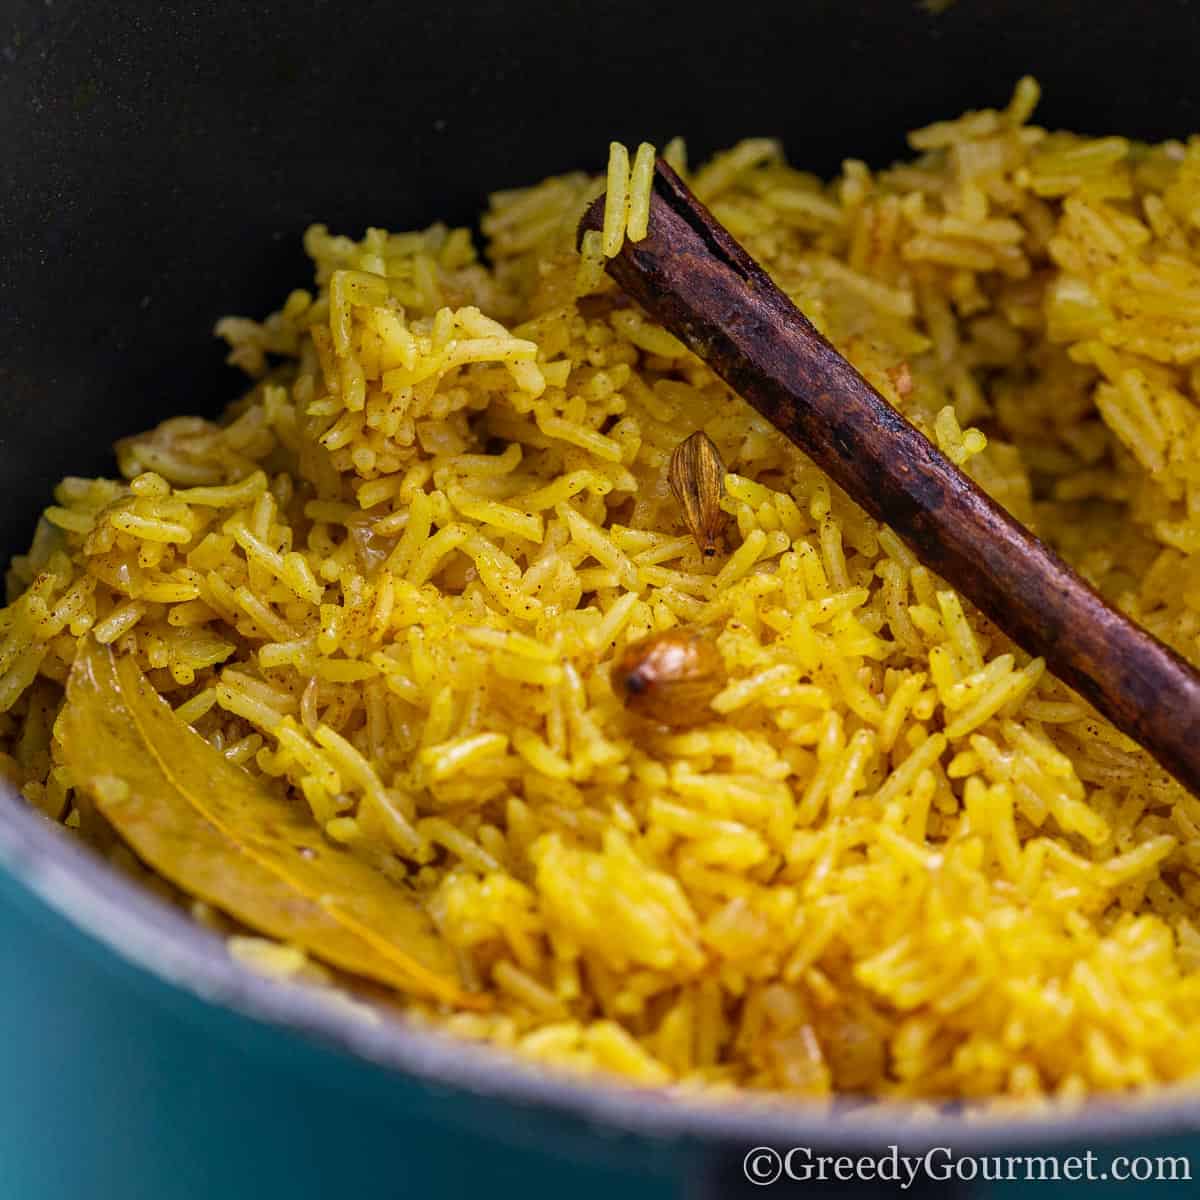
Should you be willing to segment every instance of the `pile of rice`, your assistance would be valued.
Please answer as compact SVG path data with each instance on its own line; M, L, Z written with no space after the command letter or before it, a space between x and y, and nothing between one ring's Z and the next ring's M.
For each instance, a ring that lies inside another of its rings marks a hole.
M625 302L600 269L643 205L647 158L616 152L610 178L614 225L577 255L575 222L604 181L578 172L491 197L481 260L466 229L338 236L317 225L304 238L317 278L263 322L227 317L216 328L254 385L219 423L179 416L116 447L122 480L65 478L10 580L11 604L0 616L0 764L32 804L137 869L59 762L53 726L78 640L87 633L138 661L184 719L237 764L284 780L330 838L421 890L469 985L495 997L491 1012L435 1014L449 1029L571 1067L615 1072L641 1084L735 1085L809 1095L1068 1097L1187 1078L1200 1070L1200 804L921 565L666 332ZM1055 544L1117 605L1193 661L1200 661L1200 140L1154 145L1049 132L1028 123L1039 92L1026 78L1005 110L974 112L912 133L913 161L878 173L851 159L831 184L788 166L778 142L753 138L689 171L680 142L667 149L699 196L866 377L1009 510ZM707 724L679 733L634 722L610 687L607 667L631 640L685 623L709 629L730 673ZM726 463L727 550L710 560L689 539L665 478L671 450L698 428L713 438Z

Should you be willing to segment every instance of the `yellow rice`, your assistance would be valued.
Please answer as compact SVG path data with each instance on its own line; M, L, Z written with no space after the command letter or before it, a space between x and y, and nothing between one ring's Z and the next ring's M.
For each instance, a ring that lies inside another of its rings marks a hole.
M993 628L653 323L618 300L602 261L645 230L651 151L614 148L607 175L610 221L575 253L575 222L602 182L579 172L494 196L484 220L486 263L465 230L305 234L317 279L263 322L227 317L216 328L254 385L219 423L181 416L117 445L120 480L65 478L10 578L10 605L0 616L0 768L35 806L138 870L59 763L52 727L78 639L89 633L140 663L183 718L245 769L285 778L329 836L422 890L469 983L495 997L491 1013L437 1014L452 1030L558 1063L651 1084L737 1085L807 1095L1068 1097L1192 1078L1200 1066L1200 804ZM1051 540L1127 613L1200 662L1200 140L1155 145L1050 132L1029 124L1038 88L1025 79L1006 109L978 111L913 133L914 160L881 172L851 158L831 184L788 166L776 141L749 139L690 173L679 141L665 151L712 210L871 381L1014 514ZM688 622L710 627L730 674L709 723L680 733L634 726L607 684L608 664L630 640ZM727 462L728 551L708 561L687 538L665 480L670 451L697 428L706 430ZM257 967L312 974L302 955L243 939L233 952Z

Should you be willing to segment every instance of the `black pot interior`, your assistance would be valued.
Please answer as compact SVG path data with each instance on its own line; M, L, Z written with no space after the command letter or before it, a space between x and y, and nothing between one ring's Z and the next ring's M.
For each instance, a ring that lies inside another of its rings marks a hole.
M114 439L176 412L216 413L240 386L208 331L222 313L264 315L294 286L309 281L298 235L314 219L353 233L370 224L406 229L440 218L470 223L490 191L574 167L602 165L609 138L658 140L682 132L696 156L751 134L780 135L795 163L827 173L849 154L880 163L903 154L905 129L968 107L1003 103L1018 76L1033 71L1045 85L1040 120L1053 125L1158 138L1200 129L1200 92L1192 83L1200 9L1184 0L1108 5L1086 0L958 0L940 14L908 0L810 0L707 7L690 3L453 0L442 6L380 0L341 3L215 0L184 7L129 0L100 5L81 0L10 2L0 43L0 131L8 177L0 199L0 556L26 547L33 517L61 474L112 470L107 448Z
M711 13L692 3L453 0L441 6L367 0L351 3L210 0L204 5L9 2L0 42L0 135L8 174L0 199L0 557L23 549L53 483L62 475L111 471L110 442L174 413L215 414L240 388L209 330L221 313L263 315L309 276L298 237L314 219L355 235L369 224L405 229L439 219L471 223L489 192L571 168L601 166L609 138L658 141L682 132L696 157L749 134L781 135L795 164L828 173L847 155L882 162L904 154L904 130L967 107L1003 104L1018 76L1032 71L1045 86L1040 123L1156 139L1200 129L1200 90L1193 85L1200 7L1178 0L1121 5L1085 0L959 0L940 14L904 0L815 0L732 5Z

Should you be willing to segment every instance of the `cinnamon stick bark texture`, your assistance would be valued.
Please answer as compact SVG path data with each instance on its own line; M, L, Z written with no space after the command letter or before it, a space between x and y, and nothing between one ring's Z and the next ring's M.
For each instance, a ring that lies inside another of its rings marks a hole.
M1047 546L1005 512L884 399L815 329L758 265L698 201L671 168L657 163L647 237L636 243L627 241L606 269L624 291L681 340L815 462L872 516L896 530L922 561L964 595L1025 651L1045 658L1050 669L1155 758L1194 794L1200 795L1200 675L1174 652L1111 607ZM582 217L581 232L603 227L604 196Z

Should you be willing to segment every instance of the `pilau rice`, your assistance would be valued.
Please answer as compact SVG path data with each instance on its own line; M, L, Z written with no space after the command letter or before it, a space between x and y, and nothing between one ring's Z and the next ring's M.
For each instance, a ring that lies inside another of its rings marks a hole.
M469 984L495 996L491 1013L425 1013L456 1032L572 1067L616 1073L641 1084L731 1085L809 1095L1068 1097L1187 1079L1200 1069L1200 804L914 559L672 337L622 301L602 269L623 238L643 235L651 150L614 147L607 180L612 222L574 251L576 220L604 182L578 172L491 197L483 261L464 228L342 237L316 225L304 237L317 277L263 322L230 316L216 326L254 385L219 423L179 416L116 446L121 480L65 478L12 572L0 626L0 767L33 804L160 888L120 845L60 762L53 727L78 639L89 635L136 659L180 715L232 761L285 783L329 837L422 891ZM1200 139L1157 145L1048 132L1029 123L1039 90L1025 78L1006 109L977 111L912 133L913 160L878 173L851 159L831 184L789 166L777 141L751 138L686 175L694 190L860 372L1005 506L1057 546L1117 605L1194 662L1200 662ZM608 685L608 665L632 639L685 624L711 629L730 676L706 725L675 733L631 722ZM703 428L727 463L728 550L705 560L687 535L665 479L672 449ZM239 936L232 946L243 961L305 963ZM682 142L666 155L685 170Z

